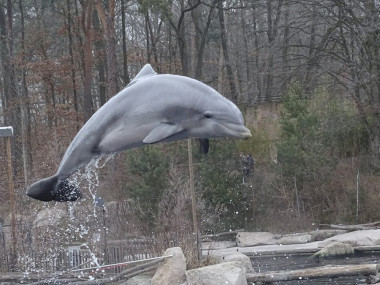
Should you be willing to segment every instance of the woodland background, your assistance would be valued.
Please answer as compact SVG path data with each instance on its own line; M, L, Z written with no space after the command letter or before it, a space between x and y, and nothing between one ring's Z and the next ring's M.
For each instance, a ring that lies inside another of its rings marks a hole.
M18 232L19 238L28 242L39 210L53 208L70 211L66 204L44 204L25 197L26 186L54 173L66 148L84 122L104 103L130 82L145 63L150 63L157 72L187 75L209 84L240 107L253 134L250 140L213 140L207 157L198 153L194 143L194 162L199 215L202 233L241 229L254 230L291 231L318 227L319 223L363 223L380 219L380 82L380 2L376 0L258 0L254 1L232 0L123 0L119 1L83 0L50 1L46 0L0 0L0 126L12 125L15 131L12 146ZM77 204L87 228L106 229L110 239L122 239L126 234L191 233L192 229L187 162L187 142L149 146L115 155L104 167L91 171L91 180L96 182L94 187L78 175L77 180L84 186L85 200ZM0 222L8 226L10 209L5 143L1 140ZM254 172L243 180L241 154L252 154L255 160ZM106 206L101 220L92 208L96 197L101 197ZM67 237L68 243L86 238L87 232L77 238Z

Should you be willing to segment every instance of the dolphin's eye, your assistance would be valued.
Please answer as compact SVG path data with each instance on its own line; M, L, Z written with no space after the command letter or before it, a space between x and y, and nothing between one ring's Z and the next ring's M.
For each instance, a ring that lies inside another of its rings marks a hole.
M207 112L205 114L204 112L204 117L208 119L213 117L211 113Z

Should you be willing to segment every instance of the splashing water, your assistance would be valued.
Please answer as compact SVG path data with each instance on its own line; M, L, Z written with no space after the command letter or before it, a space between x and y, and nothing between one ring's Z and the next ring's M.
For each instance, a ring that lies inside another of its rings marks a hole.
M84 194L82 199L76 202L60 203L44 203L42 211L36 211L36 217L43 216L41 212L46 211L47 219L36 218L33 227L33 242L34 252L24 254L23 256L25 267L24 269L26 276L31 272L40 272L64 270L62 260L62 256L66 255L69 260L68 265L72 268L82 264L82 268L93 266L100 268L103 261L104 252L104 248L101 247L99 233L106 235L108 230L104 221L104 216L106 212L105 206L103 201L97 192L99 185L99 181L98 170L104 167L114 156L107 156L109 157L95 159L81 171L74 174L70 179L70 183L74 183L80 187ZM44 258L37 261L35 258L36 254L40 254ZM86 275L88 279L94 278L90 275ZM82 255L85 250L86 255ZM47 269L47 265L52 266ZM62 268L57 268L59 264Z
M92 209L90 214L88 207L84 216L85 220L72 229L76 231L80 238L87 240L82 243L82 247L86 248L89 253L92 264L99 268L100 268L99 258L95 254L99 254L95 248L99 238L94 238L95 233L100 231L104 226L99 216L99 199L101 199L97 194L97 190L99 186L99 178L97 170L103 168L113 157L113 155L105 157L104 162L102 157L93 160L84 168L84 173L80 174L79 173L73 176L73 182L79 185L82 179L86 182L86 187L80 187L84 190L88 190L89 195L84 195L85 197L81 201L73 203L69 203L69 207L71 207L70 213L70 217L73 222L79 218L74 216L74 207L77 203L79 205L91 202ZM105 210L104 205L102 205L103 210Z

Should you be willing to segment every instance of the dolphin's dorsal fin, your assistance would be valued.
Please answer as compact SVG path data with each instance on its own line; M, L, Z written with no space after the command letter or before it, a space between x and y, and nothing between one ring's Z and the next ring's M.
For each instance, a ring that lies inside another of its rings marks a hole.
M157 74L151 66L150 64L146 64L135 77L127 86L128 87L138 82L139 81L151 76L157 75Z

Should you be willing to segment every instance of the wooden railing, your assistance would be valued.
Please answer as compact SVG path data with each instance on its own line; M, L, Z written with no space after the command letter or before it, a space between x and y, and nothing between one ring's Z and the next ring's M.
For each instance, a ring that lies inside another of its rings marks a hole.
M36 271L51 272L64 271L79 267L84 268L91 267L95 265L112 264L128 261L140 260L157 256L156 250L154 248L151 241L144 238L139 238L135 238L116 241L111 241L106 244L105 248L100 249L96 249L96 252L92 252L88 249L84 249L79 246L70 246L63 250L57 250L35 251L32 249L17 258L17 271ZM10 272L10 252L3 249L0 252L0 272ZM108 273L116 273L123 269L119 267L107 269Z

